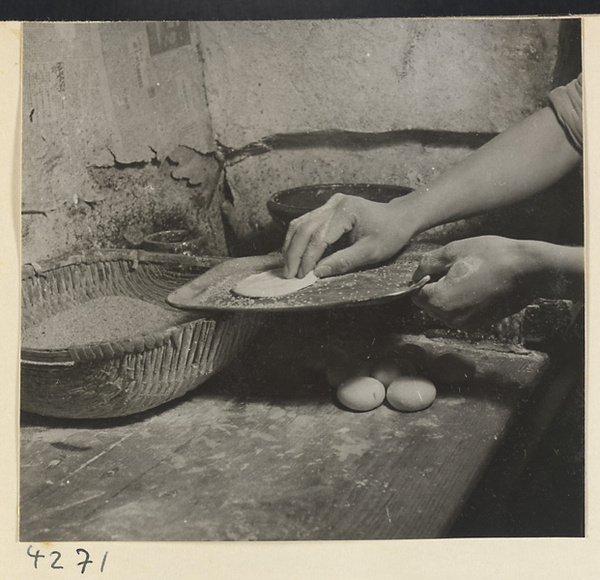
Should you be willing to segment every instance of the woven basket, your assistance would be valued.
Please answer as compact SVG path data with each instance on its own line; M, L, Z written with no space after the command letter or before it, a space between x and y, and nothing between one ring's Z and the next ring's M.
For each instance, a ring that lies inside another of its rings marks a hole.
M225 366L251 339L257 327L257 315L250 313L211 314L164 329L115 341L71 346L67 348L46 350L22 347L21 352L21 409L47 416L74 418L102 418L128 415L149 409L181 396L198 386ZM107 250L100 253L89 254L22 267L22 328L26 329L55 314L92 299L108 296L126 296L144 300L171 310L164 299L173 290L221 262L220 258L195 257L122 250Z

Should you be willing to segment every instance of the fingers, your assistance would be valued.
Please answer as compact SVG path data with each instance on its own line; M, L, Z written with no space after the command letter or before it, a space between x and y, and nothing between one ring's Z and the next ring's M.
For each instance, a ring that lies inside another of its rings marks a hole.
M375 255L373 251L373 244L366 238L360 240L351 246L338 251L324 259L319 263L315 269L315 275L320 278L335 275L343 274L358 268L376 262Z
M477 270L477 262L468 257L458 259L451 263L445 275L441 277L438 281L427 284L417 293L413 295L413 302L434 318L452 328L469 329L475 328L494 319L499 313L492 295L481 284L481 278Z
M298 272L298 276L304 276L313 270L323 255L326 249L340 239L343 235L352 230L354 223L349 215L340 216L336 214L318 229L314 231L309 241L303 254Z
M442 275L446 274L454 262L454 257L448 249L448 245L425 254L422 258L417 268L413 274L412 280L416 282L427 275L434 279L438 278Z
M427 311L433 310L432 302L432 298L435 297L437 289L439 282L430 282L412 296L412 300L414 304L423 309Z
M448 287L446 278L442 278L440 281L427 284L420 291L413 295L412 299L414 304L426 311L429 315L451 328L464 328L465 325L469 318L469 312L456 303L456 296L454 296L453 289Z
M284 257L284 276L288 278L295 276L302 277L313 270L318 261L328 247L353 228L354 224L353 214L348 207L347 196L340 194L335 194L325 205L295 220L290 224L282 250Z
M284 258L284 277L291 278L297 275L304 252L314 232L318 226L315 222L304 219L309 216L304 216L290 223L282 251Z

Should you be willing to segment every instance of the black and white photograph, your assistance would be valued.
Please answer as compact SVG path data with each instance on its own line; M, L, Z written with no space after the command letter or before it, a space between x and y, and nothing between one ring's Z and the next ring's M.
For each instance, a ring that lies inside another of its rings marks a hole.
M24 22L22 31L21 310L18 540L26 545L43 542L251 542L497 538L585 538L585 389L584 116L581 18L422 18L237 21ZM111 561L103 549L93 555L95 572Z

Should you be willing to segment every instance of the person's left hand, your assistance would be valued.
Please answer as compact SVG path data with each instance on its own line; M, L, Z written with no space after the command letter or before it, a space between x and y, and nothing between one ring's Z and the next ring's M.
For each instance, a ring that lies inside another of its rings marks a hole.
M418 281L426 275L438 280L425 285L413 298L414 303L425 310L435 318L454 328L472 328L490 324L520 310L535 298L535 285L532 281L539 266L532 260L524 249L526 242L493 236L483 236L453 242L424 256L412 279Z

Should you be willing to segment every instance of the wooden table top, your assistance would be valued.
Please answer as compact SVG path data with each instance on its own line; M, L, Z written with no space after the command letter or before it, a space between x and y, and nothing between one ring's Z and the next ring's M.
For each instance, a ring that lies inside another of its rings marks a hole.
M407 338L434 351L459 350L477 361L477 376L470 386L438 387L438 397L431 408L417 413L401 413L385 406L368 413L351 413L334 404L332 389L319 377L303 366L297 336L284 340L258 340L252 350L225 371L184 398L154 411L123 420L69 421L24 415L21 430L21 541L100 541L298 540L420 538L444 536L498 448L519 405L527 399L549 363L545 355L533 352L514 352L502 345L477 346L447 339Z

